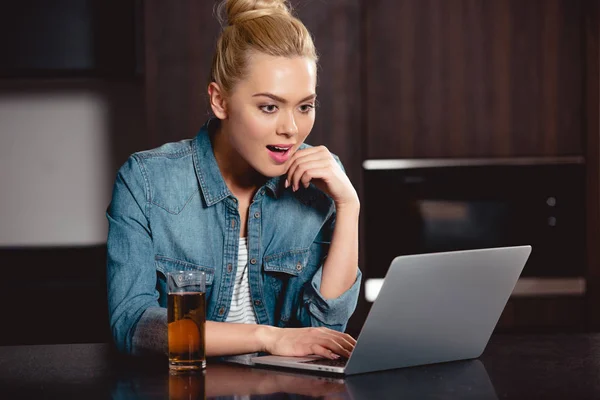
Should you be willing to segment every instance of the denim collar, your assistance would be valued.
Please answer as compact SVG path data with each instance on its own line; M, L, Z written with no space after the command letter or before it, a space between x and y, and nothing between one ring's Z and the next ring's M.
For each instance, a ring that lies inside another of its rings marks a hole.
M217 118L211 118L203 125L192 144L194 149L193 154L193 162L203 197L207 206L211 206L219 202L228 197L234 197L224 181L214 155L212 144L210 138L211 131L213 132L219 122ZM284 189L283 185L283 181L279 175L268 180L263 187L275 198L280 197Z

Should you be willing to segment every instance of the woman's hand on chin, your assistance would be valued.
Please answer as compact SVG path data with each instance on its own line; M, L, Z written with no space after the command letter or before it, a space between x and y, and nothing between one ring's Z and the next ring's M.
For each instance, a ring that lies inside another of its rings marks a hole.
M319 146L298 150L292 157L292 161L287 173L286 187L291 186L294 191L298 190L302 184L306 189L311 182L317 187L331 197L338 207L351 205L356 206L360 205L357 193L349 179L328 149L324 146Z

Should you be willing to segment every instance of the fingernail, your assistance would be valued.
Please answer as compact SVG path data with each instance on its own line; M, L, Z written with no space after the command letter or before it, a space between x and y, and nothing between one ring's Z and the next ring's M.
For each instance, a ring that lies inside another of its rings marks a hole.
M288 188L289 186L289 182L287 178L285 181L285 188Z
M304 185L303 183L304 188L306 188L306 190L309 186L309 183L305 183Z
M332 353L331 357L334 359L339 359L340 357L339 355Z

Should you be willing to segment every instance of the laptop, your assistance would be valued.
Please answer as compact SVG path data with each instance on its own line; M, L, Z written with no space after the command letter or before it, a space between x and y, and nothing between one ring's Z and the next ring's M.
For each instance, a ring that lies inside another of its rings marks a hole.
M331 360L316 356L300 357L290 357L267 355L252 357L252 364L256 365L300 369L327 373L349 375L407 367L478 358L483 352L531 252L531 246L520 246L422 254L396 257L391 263L379 293L364 323L351 356L347 359Z

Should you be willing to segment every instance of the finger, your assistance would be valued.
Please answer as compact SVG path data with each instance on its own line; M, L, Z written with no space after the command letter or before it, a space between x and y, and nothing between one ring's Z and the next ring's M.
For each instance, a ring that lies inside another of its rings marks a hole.
M300 177L298 183L298 188L301 183L306 189L309 185L312 179L320 179L324 178L328 175L328 171L326 167L321 166L319 169L318 167L307 169Z
M324 160L314 160L316 161L311 161L300 164L294 171L292 175L288 175L289 182L292 187L294 191L299 189L300 181L302 177L309 169L312 173L313 169L315 173L319 170L324 170L327 166L328 162ZM310 181L310 175L306 177L308 183Z
M336 335L335 338L336 342L342 346L348 353L348 355L354 350L355 344L350 341L346 336L347 335Z
M335 335L343 338L354 346L356 345L356 340L350 335L346 333L331 330Z
M300 150L292 154L290 166L291 167L298 164L298 162L313 159L321 159L319 158L327 159L329 158L334 159L330 152L323 146L315 147Z
M349 357L351 352L343 346L342 341L340 338L330 334L320 329L315 330L316 336L312 340L317 344L335 353L345 357Z
M326 358L333 359L337 359L338 357L334 352L319 344L315 343L310 346L310 350L312 354L318 355Z
M316 156L321 157L332 157L330 152L323 146L316 146L318 147L313 147L297 151L292 156L292 161L308 157L312 157Z
M322 160L328 160L330 157L324 157L319 153L313 153L293 160L288 169L287 172L288 183L291 184L290 177L294 175L295 171L302 165L305 163L310 162Z
M316 179L323 179L327 176L327 172L326 168L320 167L322 168L307 168L306 171L295 174L300 177L297 180L296 187L297 191L301 185L305 188L309 187L311 180Z
M356 341L353 337L348 334L329 329L325 328L323 332L330 335L334 337L344 346L347 350L352 351L356 345Z
M357 340L355 338L348 334L345 333L343 334L345 339L352 344L353 347L356 346Z
M338 338L332 337L328 339L324 346L335 353L344 357L349 358L352 351L344 347L344 344L342 340Z
M292 158L299 157L309 154L317 153L326 150L325 146L312 146L314 147L310 147L298 150L292 155Z

